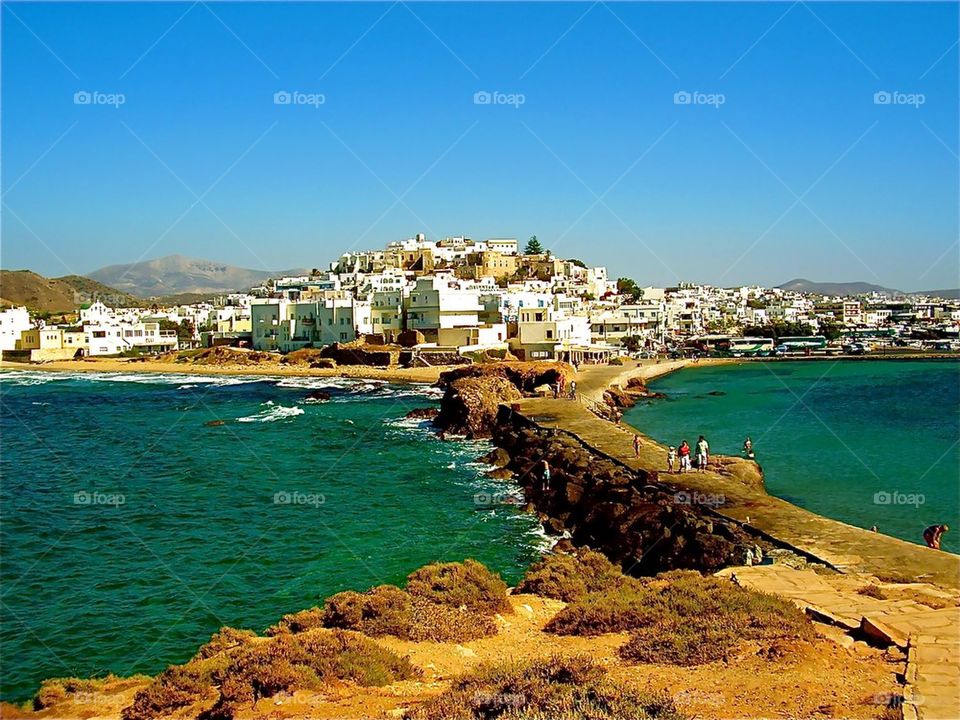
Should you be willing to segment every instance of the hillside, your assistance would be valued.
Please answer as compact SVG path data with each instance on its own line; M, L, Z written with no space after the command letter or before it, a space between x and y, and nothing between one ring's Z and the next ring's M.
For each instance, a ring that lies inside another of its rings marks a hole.
M223 263L177 255L172 255L152 260L109 266L89 273L87 277L143 298L190 293L216 293L244 291L272 277L309 274L309 270L301 269L278 270L274 271L245 269Z
M56 278L47 278L28 270L0 270L0 302L4 305L26 305L31 311L52 313L71 312L75 310L81 305L100 299L112 306L135 305L138 299L87 277L72 275Z
M776 287L780 289L796 292L812 293L826 295L838 295L847 296L866 294L875 292L893 296L901 296L906 293L898 290L864 282L816 282L801 278L797 278Z

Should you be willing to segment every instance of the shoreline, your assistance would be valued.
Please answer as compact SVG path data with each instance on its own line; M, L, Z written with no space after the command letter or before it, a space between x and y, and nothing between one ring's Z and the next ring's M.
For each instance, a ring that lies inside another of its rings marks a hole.
M431 384L436 382L442 372L456 366L439 366L408 368L359 365L344 365L333 368L315 368L291 365L210 365L126 359L107 359L103 360L85 359L79 360L53 361L44 363L25 363L0 361L0 373L14 371L33 371L55 373L81 373L164 374L230 376L297 377L336 378L378 380L390 382Z

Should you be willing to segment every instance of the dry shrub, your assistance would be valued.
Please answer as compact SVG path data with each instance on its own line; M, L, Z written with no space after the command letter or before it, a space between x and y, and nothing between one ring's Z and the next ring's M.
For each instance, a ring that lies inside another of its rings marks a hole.
M253 631L236 629L229 626L225 626L211 636L210 640L199 648L193 657L192 661L207 659L254 641L257 636Z
M404 715L405 720L492 720L498 718L505 720L631 720L681 720L670 698L636 693L605 680L606 671L587 657L555 657L537 661L484 666L454 682L449 690Z
M318 628L323 627L323 611L316 607L284 615L278 623L267 628L264 633L268 636L275 636L284 633L299 633Z
M152 720L165 717L175 711L193 704L204 698L210 688L210 678L200 671L194 663L181 666L171 666L155 678L150 685L136 693L133 704L123 709L121 716L123 720Z
M507 587L498 574L492 572L479 562L468 559L461 563L436 563L425 566L408 576L406 590L410 595L434 603L458 608L463 607L483 615L513 612L507 598Z
M572 554L553 554L544 557L530 567L516 589L516 593L528 593L569 602L581 599L589 593L616 588L623 584L624 577L619 567L610 562L603 554L589 550L582 550Z
M774 596L742 588L728 581L687 571L675 571L642 581L631 581L615 589L590 594L566 607L549 622L546 628L549 632L571 635L594 635L609 632L633 631L633 636L621 649L622 658L636 662L691 665L712 661L722 657L744 640L767 642L791 638L809 640L813 635L809 620L792 603Z
M345 632L322 630L299 634L283 633L266 641L243 647L216 678L220 688L220 698L207 714L211 718L233 719L238 710L281 692L290 692L302 688L318 689L325 681L348 680L364 686L380 686L417 676L417 672L410 662L366 638Z
M389 635L414 641L461 642L496 634L496 625L492 619L469 609L438 604L410 594L396 586L380 585L364 593L342 592L327 599L323 613L323 623L325 627L355 630L371 636Z

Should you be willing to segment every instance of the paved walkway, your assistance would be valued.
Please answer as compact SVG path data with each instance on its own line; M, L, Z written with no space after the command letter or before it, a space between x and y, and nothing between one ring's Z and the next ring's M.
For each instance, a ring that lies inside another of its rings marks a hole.
M684 361L656 364L648 362L623 366L583 366L577 379L577 391L586 397L587 402L534 398L521 401L521 412L542 426L564 429L576 435L587 445L634 468L660 472L659 480L684 490L716 496L723 495L724 503L718 512L843 571L875 575L884 580L918 581L953 590L960 589L960 557L823 517L749 486L735 476L715 472L675 474L666 473L666 449L627 424L619 427L588 410L591 401L599 401L605 388L612 383L625 384L630 376L654 376L683 367ZM643 441L639 458L635 457L632 443L633 433L641 434Z
M739 585L789 598L811 616L868 637L880 644L896 645L907 652L904 695L904 717L922 720L956 720L960 715L960 609L955 605L937 609L916 601L927 593L923 587L906 588L902 585L876 584L881 593L889 598L876 598L857 592L868 583L855 576L834 575L824 576L810 570L796 570L784 565L729 568L720 572L720 576L734 577Z

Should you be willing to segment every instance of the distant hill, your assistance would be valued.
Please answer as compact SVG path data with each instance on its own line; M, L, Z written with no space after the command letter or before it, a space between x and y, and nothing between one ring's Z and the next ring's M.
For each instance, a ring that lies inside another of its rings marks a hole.
M906 294L902 291L864 282L825 283L815 282L806 279L798 278L776 287L784 290L827 295L857 295L875 292L893 296L902 296Z
M28 270L0 270L0 303L6 306L25 306L32 311L42 313L65 313L74 311L83 304L87 304L99 299L112 306L125 306L138 304L138 298L83 276L71 275L58 278L47 278Z
M191 293L203 294L231 292L248 289L272 277L309 274L309 269L295 269L268 271L246 269L222 263L176 255L129 264L110 266L88 273L88 277L126 292L143 298Z
M776 287L785 290L826 295L851 296L873 293L885 294L892 297L913 296L919 295L944 298L960 298L960 289L948 289L907 292L878 285L862 282L830 283L820 283L801 278L797 278Z

